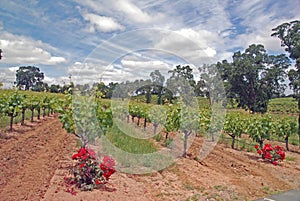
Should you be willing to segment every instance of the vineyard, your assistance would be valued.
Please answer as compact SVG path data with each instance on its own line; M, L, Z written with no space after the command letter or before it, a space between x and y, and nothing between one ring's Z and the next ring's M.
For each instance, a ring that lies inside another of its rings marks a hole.
M270 101L269 111L265 114L251 114L247 111L236 109L226 109L221 107L214 111L209 105L207 99L199 98L194 106L187 106L179 101L172 104L159 105L143 103L134 97L130 100L112 99L104 99L96 92L87 97L69 93L65 94L39 93L7 90L1 90L0 98L1 138L11 140L7 136L27 125L49 117L60 120L56 127L61 127L74 136L78 147L93 146L101 146L103 151L113 156L117 162L117 167L120 172L142 174L152 174L158 171L162 171L166 168L173 173L178 167L182 171L177 165L172 165L175 161L179 164L185 162L193 167L201 165L205 170L216 162L224 160L217 155L224 150L232 157L231 164L240 164L234 157L244 161L244 157L250 157L250 162L254 167L258 166L264 170L275 168L266 164L256 164L259 156L255 160L256 152L254 147L257 143L262 150L266 143L281 144L290 156L280 165L299 170L298 162L294 163L299 157L299 144L300 137L297 133L298 124L297 119L293 114L297 113L295 102L291 99L275 100ZM227 193L235 190L233 186L226 188L221 184L214 184L212 192L226 192L226 200L252 198L272 193L266 189L262 192L257 192L252 195L242 191L240 195ZM200 196L213 196L208 189L198 189L194 183L189 179L181 184L186 186L186 191L195 191L189 198ZM215 150L206 158L199 157L199 150L205 141L212 143L219 142ZM297 180L285 184L293 188L297 187ZM145 177L139 176L133 176L130 181L134 179L140 182ZM282 185L277 188L272 186L274 192L285 190ZM240 172L246 168L246 162L242 162L243 169L232 168ZM161 199L170 199L167 194L161 193ZM160 188L166 188L165 184L159 183ZM218 167L212 167L213 171L218 171ZM140 156L132 159L131 154ZM217 161L213 161L212 157L218 157ZM118 178L114 178L112 182L117 182ZM157 180L157 175L151 177ZM152 154L150 159L147 154ZM205 177L203 174L198 177ZM295 174L300 172L295 170Z
M55 112L60 114L60 119L65 129L70 133L74 133L79 137L75 132L77 121L91 119L94 117L89 115L94 114L97 119L97 123L101 133L105 134L112 125L115 117L128 123L135 122L137 127L141 127L144 133L148 127L153 127L153 135L165 133L164 140L168 140L168 133L172 132L185 131L189 133L193 132L197 135L202 136L208 132L211 124L212 112L207 101L200 98L198 103L199 109L185 107L179 104L169 105L155 105L136 102L134 99L130 101L125 101L96 98L87 101L87 99L81 100L70 94L65 95L61 94L43 93L2 90L0 97L0 105L2 121L0 126L4 127L9 121L9 130L13 131L13 123L19 123L23 126L25 119L32 121L35 115L38 120ZM299 145L299 139L297 139L297 119L293 114L297 113L296 104L291 98L282 100L282 98L270 102L269 111L266 115L254 114L250 114L242 110L228 110L223 122L224 126L222 134L223 140L226 136L232 139L231 147L234 148L234 142L244 134L247 134L254 144L259 142L262 147L264 140L275 140L286 143L286 149L289 150L288 145L290 143L294 145ZM162 133L155 133L160 125ZM85 131L77 131L82 134ZM79 119L72 119L79 116ZM140 139L141 136L134 136ZM87 113L87 108L91 110ZM85 130L90 128L81 128ZM186 134L185 138L189 137Z

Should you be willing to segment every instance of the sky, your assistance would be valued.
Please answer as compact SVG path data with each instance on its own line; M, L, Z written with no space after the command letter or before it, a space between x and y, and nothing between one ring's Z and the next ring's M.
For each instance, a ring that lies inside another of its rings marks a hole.
M284 22L300 19L300 4L299 0L172 0L66 0L62 1L22 0L0 0L0 47L3 57L0 61L0 81L7 87L11 87L15 79L16 70L21 66L37 66L45 75L44 81L50 84L63 84L72 81L78 84L100 82L120 82L128 80L149 79L149 74L158 68L164 76L168 76L168 71L173 69L177 65L190 64L196 73L198 67L204 64L215 63L224 59L230 60L234 52L239 50L243 51L251 44L263 44L268 53L273 54L284 53L284 49L280 45L280 40L275 37L271 37L272 29Z

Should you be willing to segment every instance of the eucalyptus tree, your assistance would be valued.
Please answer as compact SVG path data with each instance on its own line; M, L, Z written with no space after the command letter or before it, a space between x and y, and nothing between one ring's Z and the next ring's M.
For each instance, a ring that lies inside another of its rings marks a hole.
M163 89L165 78L160 72L159 70L156 70L152 72L151 71L150 75L153 85L153 89L154 93L156 93L158 97L157 102L157 104L162 104L162 99Z
M233 61L231 64L225 60L217 63L217 67L224 82L225 87L227 90L227 96L236 100L241 108L249 109L252 112L258 112L265 113L267 109L268 100L272 98L275 94L281 93L283 88L285 87L284 82L284 78L286 75L285 70L289 67L290 63L289 59L284 55L268 55L263 45L259 44L258 45L252 44L243 53L239 51L235 52L233 56Z
M291 69L288 73L289 78L290 82L290 86L293 90L294 92L294 96L298 101L298 108L300 111L300 20L294 20L296 21L287 22L280 25L273 29L272 28L273 34L272 32L271 36L275 36L279 38L281 41L281 47L285 47L285 51L289 53L289 57L293 60L295 61L295 69ZM298 123L298 129L299 143L300 141L300 114L299 112Z

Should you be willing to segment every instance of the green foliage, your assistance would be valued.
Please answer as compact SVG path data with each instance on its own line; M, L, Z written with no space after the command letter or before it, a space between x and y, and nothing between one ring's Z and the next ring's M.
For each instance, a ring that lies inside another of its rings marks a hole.
M73 120L73 111L72 100L72 96L71 94L67 94L65 97L64 102L63 100L59 106L58 106L57 110L60 115L59 118L62 124L62 127L69 133L75 134L75 128L76 130L75 124Z
M283 83L285 74L285 70L289 67L290 63L289 59L284 54L273 56L275 55L268 55L263 45L256 45L252 44L242 53L239 51L234 53L233 58L233 62L229 63L225 60L217 64L219 71L222 75L222 78L225 82L225 87L227 90L227 97L238 101L240 107L247 109L253 112L258 112L265 113L267 109L268 100L275 96L281 95L284 90L284 85Z
M161 74L159 70L156 70L152 72L151 71L150 75L153 85L154 94L157 94L157 104L162 104L162 100L163 86L165 79L165 77Z
M171 73L171 77L168 79L166 83L167 87L166 94L169 101L171 102L172 99L178 96L180 96L181 97L183 102L188 105L189 101L190 103L190 98L194 98L194 87L196 83L195 82L193 73L193 69L188 65L185 66L177 65L176 68L167 73Z
M14 130L13 129L13 120L22 110L22 103L23 103L25 98L24 95L20 95L17 90L12 94L5 94L2 98L1 96L0 104L0 108L1 112L0 113L6 115L10 117L10 131Z
M100 124L98 124L100 128L104 134L106 133L108 128L110 128L113 124L113 119L112 112L111 108L101 104L101 102L97 101L96 104L97 111L96 111L98 122Z
M180 123L180 107L177 105L169 105L166 112L166 120L163 126L165 131L166 132L168 133L172 131L177 131L179 129Z
M19 87L25 86L25 90L28 90L38 84L41 84L44 78L44 74L42 73L38 67L32 66L20 66L16 73L16 85Z
M299 20L295 20L288 23L284 23L280 25L273 29L272 30L273 32L271 36L277 36L281 41L281 46L285 47L285 51L286 51L290 54L289 57L297 62L296 63L295 65L296 69L293 69L289 70L288 74L290 82L289 86L293 89L294 93L294 97L296 97L298 101L298 112L300 109L300 96L299 91L300 87L299 83L300 79L300 22ZM298 131L299 143L300 141L300 123L298 126ZM298 121L300 121L300 112L298 116Z
M293 114L299 113L297 102L296 100L291 97L287 97L289 98L278 98L272 99L269 101L268 108L268 112L277 113L283 113L281 114L288 113L295 113Z
M164 140L164 145L165 147L172 148L173 143L172 145L173 142L173 139L172 138L168 138Z
M155 135L154 138L157 142L160 142L163 136L161 136L163 135L159 133Z
M266 114L267 115L254 115L249 118L249 120L247 128L247 132L249 135L253 140L254 141L260 143L260 146L262 150L263 143L265 139L270 139L271 132L272 133L274 133L274 124L271 120L271 116Z
M224 129L223 127L224 132L228 134L232 139L232 144L231 146L234 150L234 144L236 136L237 137L241 137L242 133L245 132L245 124L244 120L239 113L229 113L226 115L226 119L224 125Z

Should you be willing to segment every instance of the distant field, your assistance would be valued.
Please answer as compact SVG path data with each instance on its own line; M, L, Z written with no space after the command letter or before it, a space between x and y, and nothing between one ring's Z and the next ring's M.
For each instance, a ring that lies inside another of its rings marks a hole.
M297 113L299 112L297 102L297 100L291 97L286 97L288 98L281 98L271 99L268 105L268 112L279 113Z

